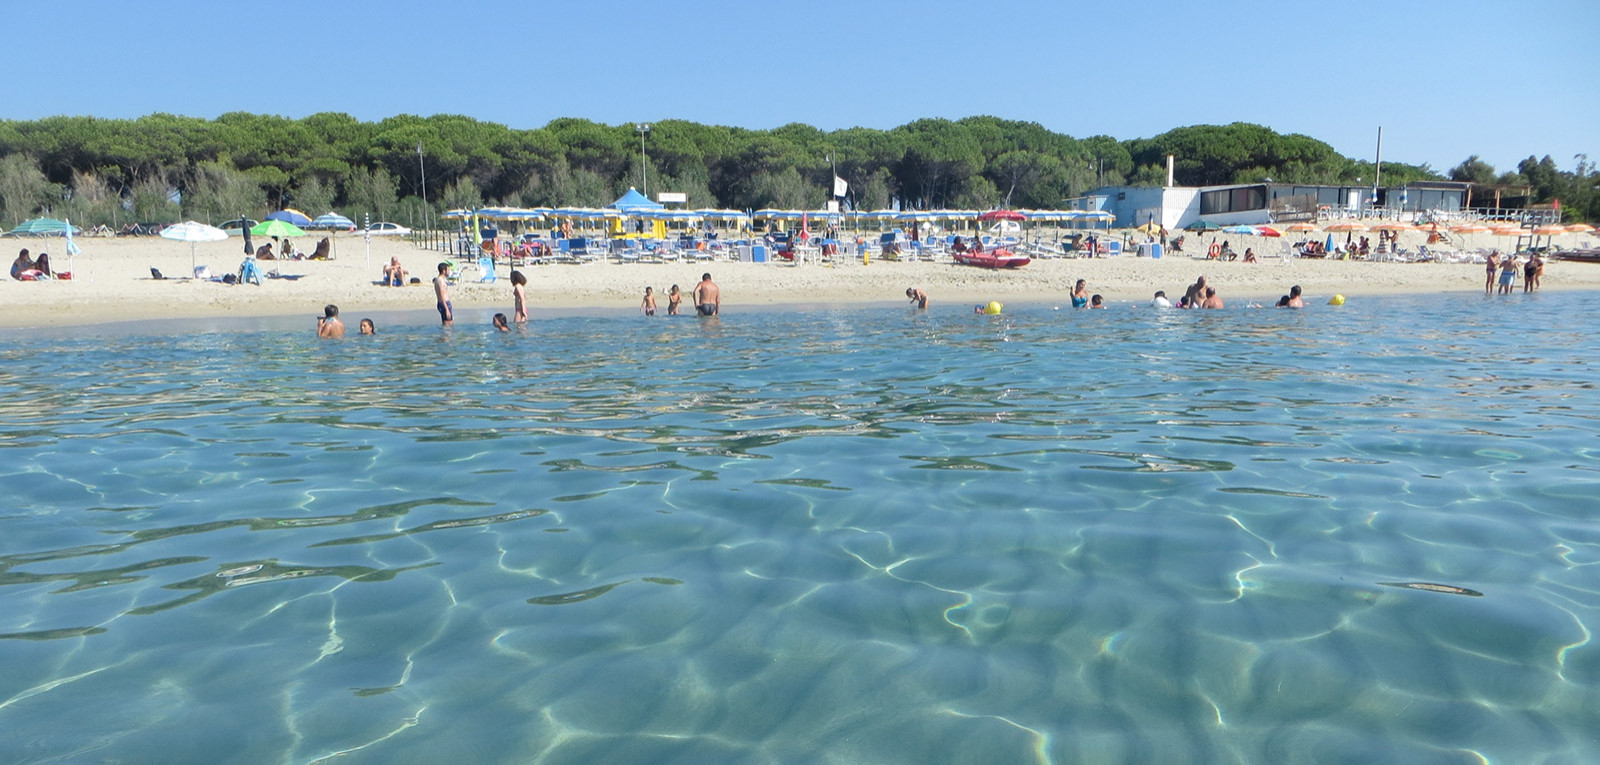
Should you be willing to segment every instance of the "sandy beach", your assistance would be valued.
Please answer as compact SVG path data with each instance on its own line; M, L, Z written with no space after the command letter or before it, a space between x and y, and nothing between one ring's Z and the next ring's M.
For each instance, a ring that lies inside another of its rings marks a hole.
M909 285L927 291L933 304L1064 300L1079 277L1112 304L1144 303L1158 289L1175 298L1202 273L1231 305L1274 299L1298 283L1313 300L1341 292L1350 298L1383 293L1469 292L1483 289L1483 266L1474 264L1406 263L1265 258L1259 263L1205 261L1180 255L1160 258L1043 259L1015 271L994 271L945 263L870 261L842 257L838 265L751 264L728 262L524 266L534 311L569 308L636 312L645 286L654 286L665 312L665 292L674 283L687 293L707 270L722 287L725 308L807 304L847 304L901 300ZM263 261L264 271L276 268L289 279L266 279L262 285L234 285L181 278L190 272L190 245L157 238L79 238L82 253L71 261L72 280L47 282L0 281L0 302L7 307L0 324L12 327L79 325L133 320L320 314L323 304L336 303L347 316L365 311L432 310L434 299L428 284L442 256L401 239L373 238L369 254L360 236L339 236L334 261ZM511 308L510 268L501 264L497 284L461 283L451 289L457 308ZM1546 265L1544 289L1600 289L1600 266L1557 262ZM197 245L195 260L219 274L237 270L243 257L241 241L235 240ZM5 239L8 260L18 248L50 252L58 270L69 270L62 239ZM377 285L380 268L395 255L422 284L397 288ZM1279 242L1235 242L1276 253ZM180 278L152 279L150 268ZM315 240L302 239L298 246L310 250Z

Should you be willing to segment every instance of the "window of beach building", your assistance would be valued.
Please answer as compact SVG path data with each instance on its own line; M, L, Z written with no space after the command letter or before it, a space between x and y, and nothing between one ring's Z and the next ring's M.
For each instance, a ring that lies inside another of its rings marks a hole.
M1202 192L1200 210L1201 215L1256 210L1267 208L1266 186L1249 186L1236 188Z

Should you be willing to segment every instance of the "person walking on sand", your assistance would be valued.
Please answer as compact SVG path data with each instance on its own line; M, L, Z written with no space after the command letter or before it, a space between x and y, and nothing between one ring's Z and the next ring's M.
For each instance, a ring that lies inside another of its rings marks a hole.
M925 291L913 287L906 289L906 294L912 303L917 304L917 308L922 309L927 309L928 297Z
M645 316L654 316L657 309L657 301L653 291L653 287L647 286L641 304L641 310Z
M441 317L442 326L449 326L453 324L453 307L450 301L449 286L449 280L450 264L446 262L440 262L437 267L438 274L433 281L436 297L436 307Z
M317 335L321 338L342 338L345 333L345 328L342 322L338 317L339 311L336 305L328 304L322 317L318 317Z
M525 275L519 270L512 270L510 279L513 286L514 308L513 318L516 323L522 324L527 322L528 318L525 289L527 282Z
M693 298L699 315L704 316L720 315L720 288L712 280L709 272L703 274L701 283L697 284L693 292Z

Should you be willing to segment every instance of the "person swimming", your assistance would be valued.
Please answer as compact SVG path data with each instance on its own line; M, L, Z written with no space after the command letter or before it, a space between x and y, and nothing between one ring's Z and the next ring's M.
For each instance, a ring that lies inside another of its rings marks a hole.
M1071 304L1073 308L1086 308L1089 304L1089 295L1086 286L1086 280L1078 279L1071 295Z

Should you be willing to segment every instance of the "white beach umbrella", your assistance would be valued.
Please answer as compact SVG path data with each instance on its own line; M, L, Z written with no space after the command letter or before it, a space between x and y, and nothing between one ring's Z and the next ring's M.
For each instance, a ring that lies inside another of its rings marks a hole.
M159 236L171 240L189 242L191 246L191 275L196 265L195 247L198 242L223 241L229 238L227 233L221 229L191 220L167 227L160 232Z

